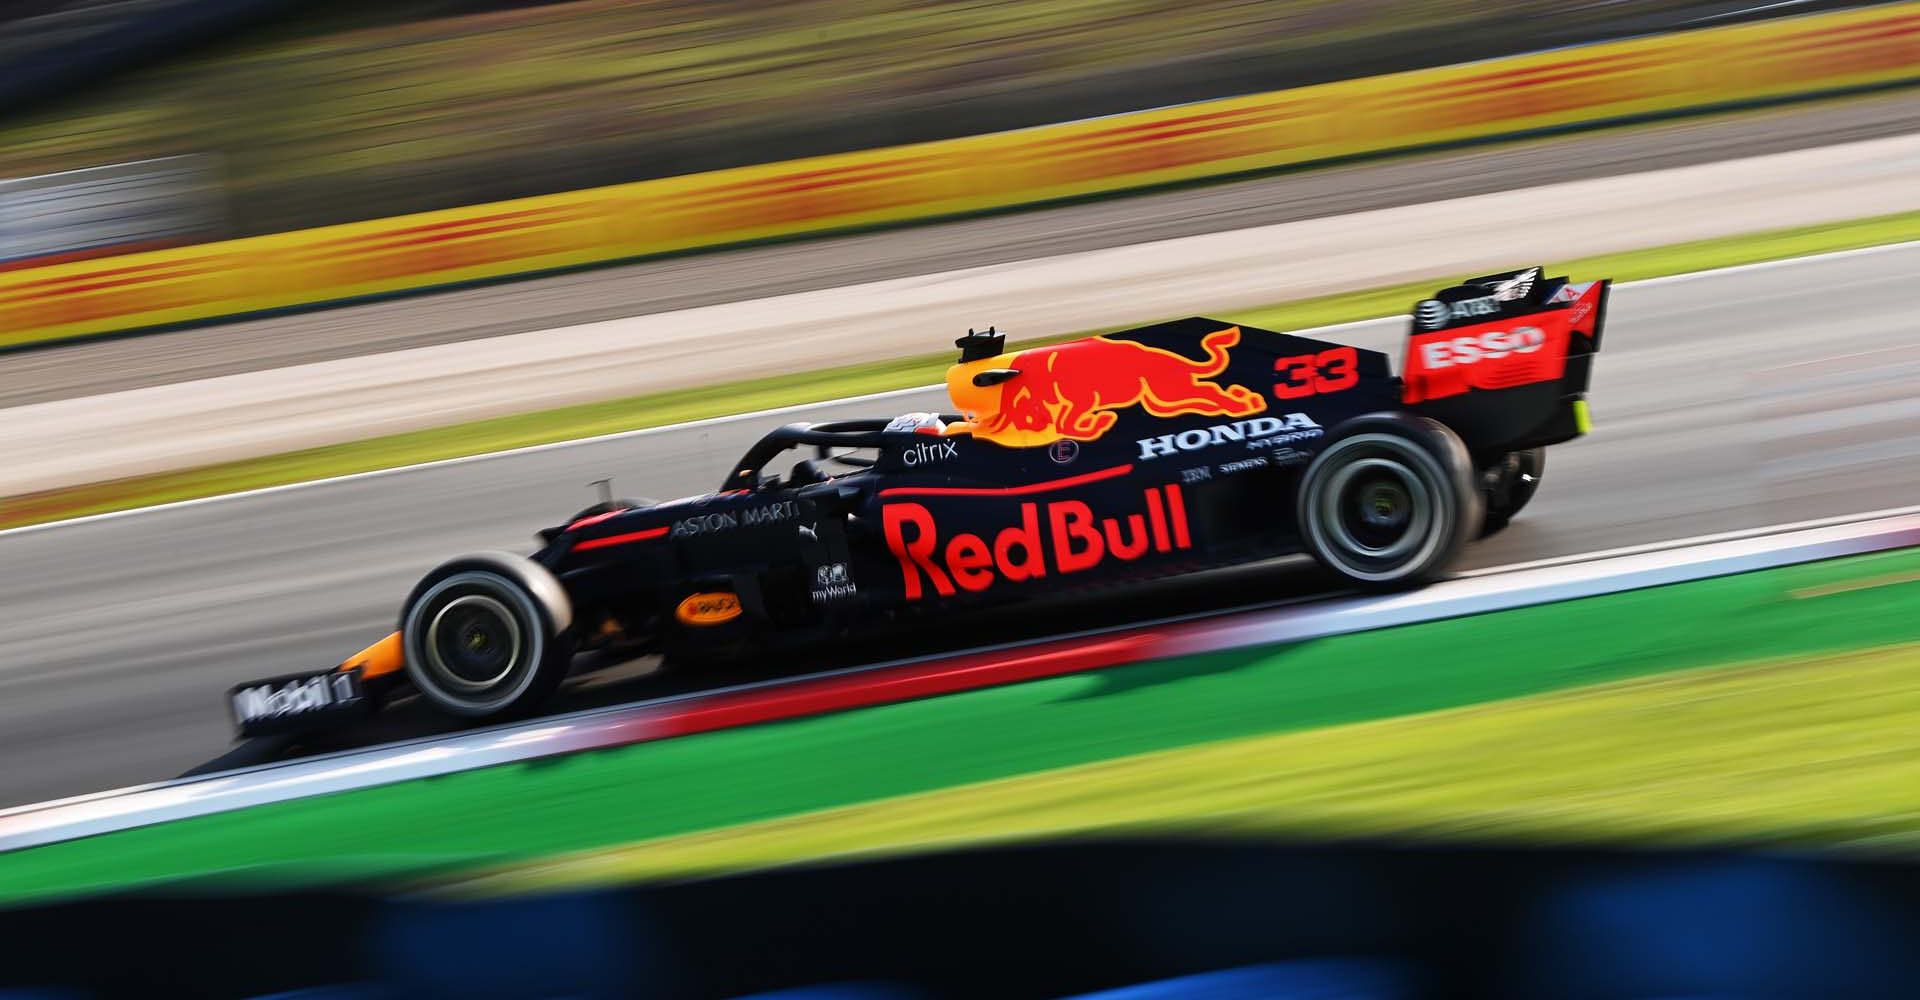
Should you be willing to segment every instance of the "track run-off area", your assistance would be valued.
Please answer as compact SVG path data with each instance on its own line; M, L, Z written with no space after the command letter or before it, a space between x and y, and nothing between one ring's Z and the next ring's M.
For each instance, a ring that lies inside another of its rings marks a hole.
M397 604L416 576L449 554L479 548L530 549L531 535L591 501L590 481L611 475L620 494L667 498L711 490L733 458L776 422L944 408L936 393L910 392L667 428L0 533L0 604L11 612L0 628L0 739L8 756L0 804L20 804L170 778L194 768L256 762L247 746L231 755L222 692L247 678L328 666L390 628ZM1920 245L1903 245L1631 283L1618 288L1593 386L1594 434L1553 451L1541 495L1508 532L1470 551L1466 571L1902 506L1920 493L1920 400L1914 399L1912 276L1920 271ZM1326 585L1312 570L1292 562L1181 581L1046 615L1006 611L886 654L923 655L1070 630L1107 628L1146 618L1309 595ZM557 711L586 709L785 673L847 666L876 652L853 650L756 668L763 673L712 679L612 673L564 694ZM1344 325L1328 335L1399 355L1404 319ZM445 725L400 713L388 728L360 735L366 743L431 734Z

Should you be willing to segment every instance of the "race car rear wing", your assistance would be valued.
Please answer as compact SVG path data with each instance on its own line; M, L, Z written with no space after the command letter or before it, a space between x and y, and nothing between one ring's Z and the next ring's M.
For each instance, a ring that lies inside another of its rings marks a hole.
M1611 281L1572 283L1565 277L1546 277L1539 266L1471 279L1416 304L1402 374L1403 402L1416 411L1447 424L1477 453L1500 453L1556 443L1584 434L1588 428L1586 401L1593 357L1600 347Z

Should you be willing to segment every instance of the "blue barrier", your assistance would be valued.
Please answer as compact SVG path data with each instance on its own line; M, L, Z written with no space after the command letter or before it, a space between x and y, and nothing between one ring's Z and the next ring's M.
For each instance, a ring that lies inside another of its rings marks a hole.
M185 994L343 1000L430 997L760 997L764 1000L899 1000L958 997L1075 997L1081 1000L1360 1000L1437 997L1569 998L1911 996L1920 964L1920 869L1889 859L1345 844L1313 846L1189 841L1055 842L858 861L589 892L464 902L384 895L377 886L339 892L135 894L0 911L0 999Z

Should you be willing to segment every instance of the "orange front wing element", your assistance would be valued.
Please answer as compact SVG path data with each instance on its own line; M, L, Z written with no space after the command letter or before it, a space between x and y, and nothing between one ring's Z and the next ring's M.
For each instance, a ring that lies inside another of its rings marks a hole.
M404 655L400 632L396 631L343 661L336 670L345 671L357 668L361 670L363 680L399 672L404 669Z

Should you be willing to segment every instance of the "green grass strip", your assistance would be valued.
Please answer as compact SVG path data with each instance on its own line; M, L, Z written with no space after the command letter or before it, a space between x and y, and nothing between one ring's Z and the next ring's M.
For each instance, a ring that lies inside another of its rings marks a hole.
M1677 672L1480 705L1321 729L1226 740L529 862L459 876L437 888L458 896L513 894L725 872L840 857L1091 834L1417 838L1683 846L1867 847L1910 855L1920 846L1920 643L1831 655L1778 658L1743 667Z
M490 419L205 467L0 499L0 527L15 526L643 428L755 410L937 383L952 359L950 352L665 392ZM1609 277L1624 281L1920 239L1920 211L1857 221L1703 241L1553 264L1553 270L1579 277ZM1259 327L1287 330L1400 314L1448 277L1437 275L1429 281L1234 312L1218 317Z
M1920 594L1920 552L1907 550L1282 646L1173 659L962 694L475 771L154 826L0 856L0 899L22 899L212 875L278 884L363 876L426 876L691 833L1202 743L1409 715L1676 670L1920 641L1920 623L1910 611ZM1514 766L1524 766L1525 748L1514 749Z

